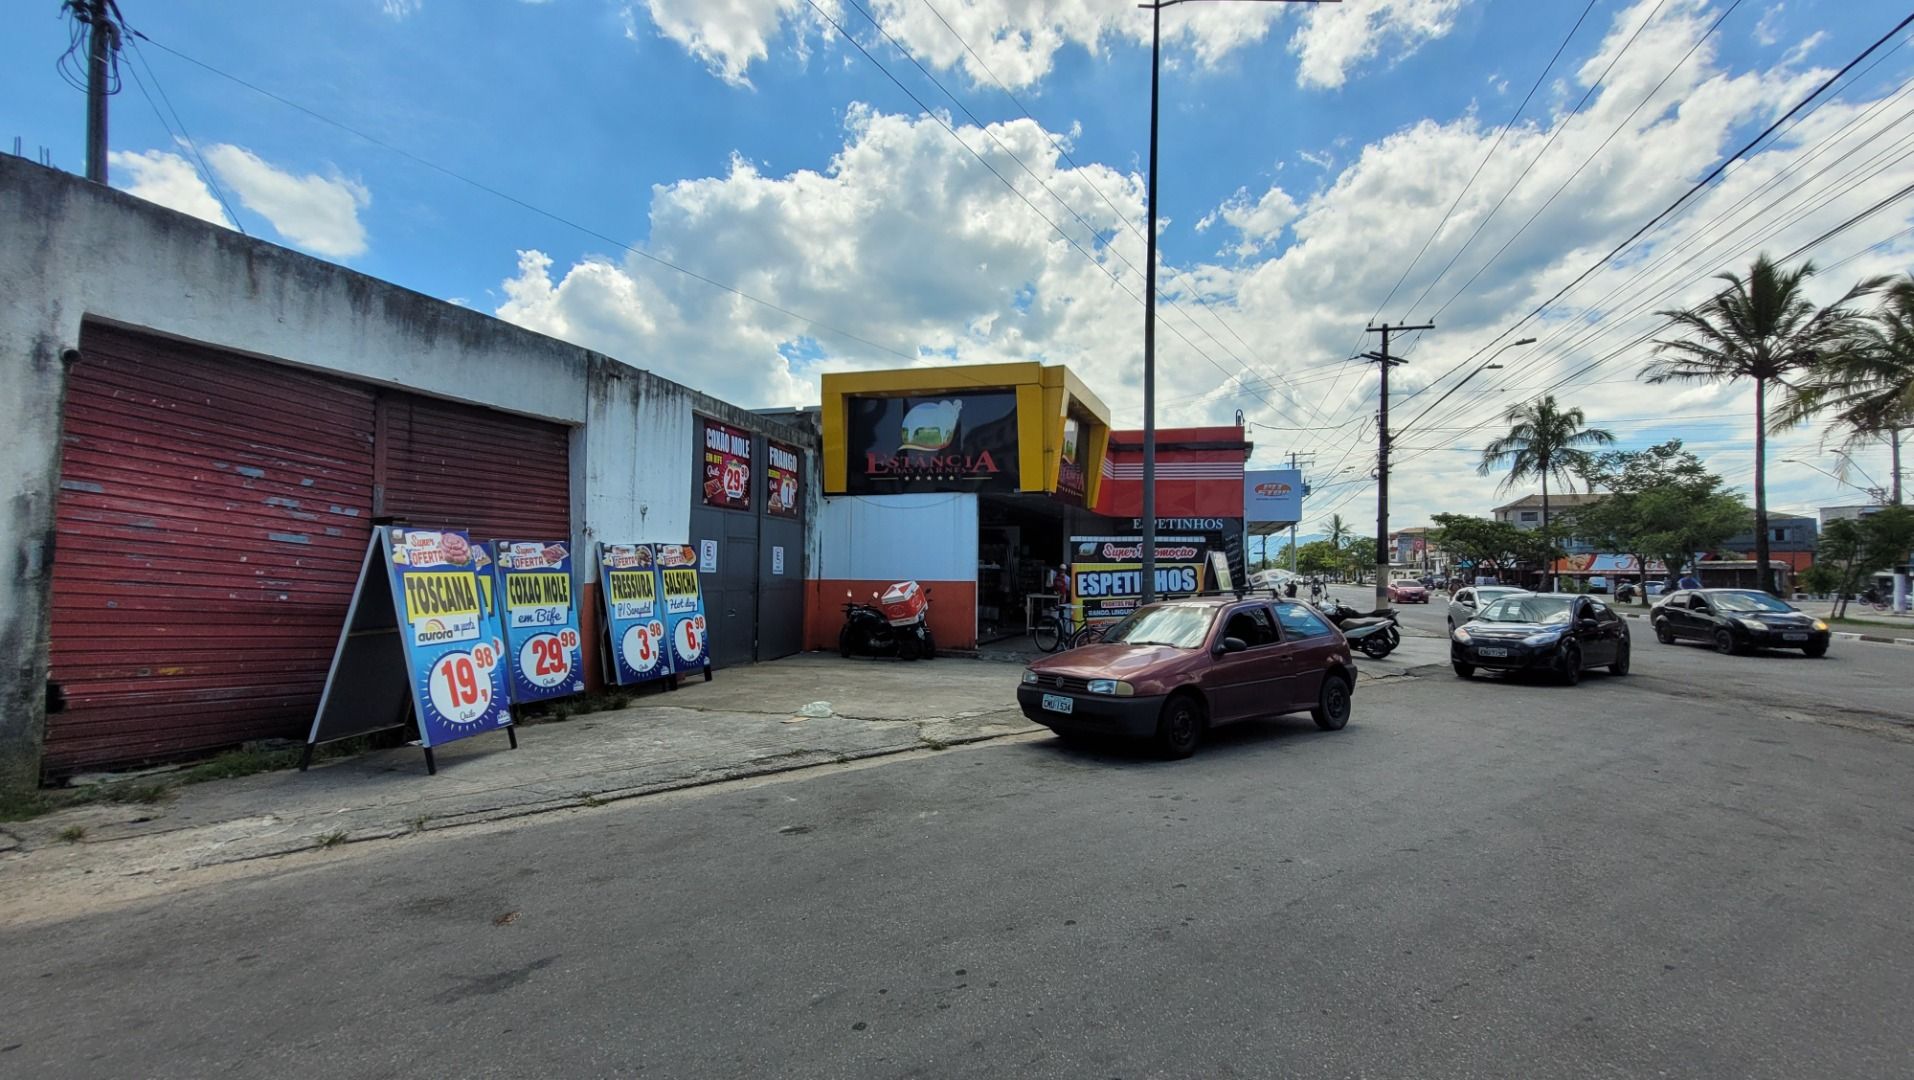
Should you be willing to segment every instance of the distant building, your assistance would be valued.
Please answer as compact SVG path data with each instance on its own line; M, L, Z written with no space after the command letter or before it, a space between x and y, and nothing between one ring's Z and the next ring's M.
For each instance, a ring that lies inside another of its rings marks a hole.
M1881 504L1864 504L1833 507L1823 507L1818 511L1820 527L1824 529L1830 522L1838 520L1854 520L1871 515L1886 508Z
M1815 518L1803 515L1771 512L1768 517L1770 560L1787 564L1792 571L1798 572L1812 565L1818 544L1819 526ZM1722 552L1751 559L1755 549L1755 534L1751 530L1730 538L1721 545Z
M1525 530L1539 529L1542 524L1543 500L1539 494L1532 494L1491 510L1494 520L1514 525ZM1605 493L1578 494L1574 493L1552 494L1547 501L1551 520L1559 521L1563 512L1595 503L1608 497Z
M1447 573L1448 557L1433 543L1431 536L1439 530L1426 526L1401 528L1391 533L1388 541L1391 565L1402 569L1435 574Z

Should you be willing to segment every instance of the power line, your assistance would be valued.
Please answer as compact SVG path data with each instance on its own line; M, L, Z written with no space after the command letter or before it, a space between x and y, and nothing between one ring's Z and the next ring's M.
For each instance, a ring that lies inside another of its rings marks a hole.
M130 27L125 27L131 34L135 63L128 67L137 87L154 111L170 138L181 139L187 144L199 169L200 175L219 203L234 227L244 235L250 235L240 220L213 172L159 80L156 72L138 45L139 34ZM170 124L148 92L145 83L149 79L171 113L174 123ZM146 80L140 77L139 70L143 66L146 70ZM177 137L174 132L175 123L178 128Z

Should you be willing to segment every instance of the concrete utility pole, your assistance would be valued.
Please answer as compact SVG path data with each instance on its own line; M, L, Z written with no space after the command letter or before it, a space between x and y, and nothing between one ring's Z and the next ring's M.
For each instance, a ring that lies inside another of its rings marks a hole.
M1389 374L1392 367L1407 362L1389 355L1390 335L1407 331L1423 331L1435 329L1433 324L1391 326L1385 323L1378 327L1368 327L1366 332L1380 332L1382 350L1363 354L1365 358L1378 363L1380 368L1378 439L1379 443L1378 468L1378 518L1376 542L1376 580L1374 585L1375 607L1378 611L1387 606L1388 575L1390 562L1388 547L1388 499L1390 436L1389 429Z
M86 131L86 178L101 185L108 183L108 108L110 59L119 46L117 24L108 17L108 0L85 0L84 15L74 12L88 26L87 126Z
M1192 0L1155 0L1137 5L1152 12L1150 112L1146 191L1146 281L1143 374L1144 418L1141 523L1141 605L1155 601L1155 557L1156 535L1155 498L1156 453L1155 420L1155 332L1157 204L1156 200L1161 9ZM1281 3L1338 3L1342 0L1260 0Z

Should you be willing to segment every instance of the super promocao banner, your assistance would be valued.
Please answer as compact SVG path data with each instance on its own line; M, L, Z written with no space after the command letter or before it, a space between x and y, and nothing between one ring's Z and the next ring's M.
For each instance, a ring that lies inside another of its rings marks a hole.
M1073 599L1079 603L1081 621L1107 623L1128 616L1139 604L1142 596L1141 537L1072 537L1071 587ZM1205 590L1207 575L1205 562L1210 546L1208 539L1198 536L1157 537L1154 594L1159 598L1195 595Z

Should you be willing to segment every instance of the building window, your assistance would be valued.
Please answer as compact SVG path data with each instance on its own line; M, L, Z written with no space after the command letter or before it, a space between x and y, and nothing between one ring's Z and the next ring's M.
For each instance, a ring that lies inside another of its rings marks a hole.
M1539 511L1522 511L1520 514L1520 521L1525 522L1539 522Z

